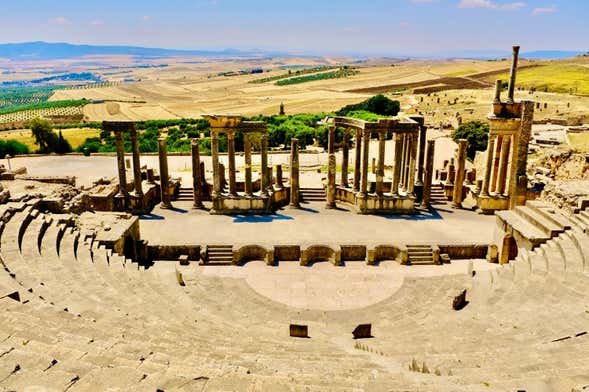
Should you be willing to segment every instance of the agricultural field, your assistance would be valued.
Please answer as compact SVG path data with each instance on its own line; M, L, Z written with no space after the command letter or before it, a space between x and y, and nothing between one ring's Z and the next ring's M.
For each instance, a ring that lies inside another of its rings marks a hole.
M584 133L570 133L567 135L568 143L570 147L577 151L582 152L589 153L589 131Z
M6 88L0 89L0 110L5 110L13 107L17 107L25 105L37 104L45 102L53 95L55 88L53 87L22 87L20 88Z
M589 94L589 60L587 63L555 62L549 62L541 66L523 70L518 73L518 79L519 85L528 89L534 88L538 91L561 93ZM508 80L508 74L506 73L498 76L499 79Z
M73 149L75 149L84 142L87 138L99 136L100 130L91 128L71 128L61 130L63 136L71 145ZM18 129L20 130L0 131L0 140L8 140L13 139L26 145L31 152L36 150L39 146L36 146L30 129ZM57 129L56 132L60 132Z
M63 106L59 101L49 105L41 104L39 108L37 108L33 105L24 110L16 111L11 111L4 114L0 114L0 128L4 125L26 122L36 117L51 119L59 118L60 119L69 118L73 122L80 122L83 118L85 102L83 101L66 101L67 103Z

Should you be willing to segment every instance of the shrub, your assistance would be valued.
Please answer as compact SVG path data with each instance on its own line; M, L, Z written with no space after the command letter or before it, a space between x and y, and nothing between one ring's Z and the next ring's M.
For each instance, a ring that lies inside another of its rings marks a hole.
M396 116L400 110L400 101L392 100L380 94L370 98L367 100L357 104L348 105L339 110L337 114L341 116L347 116L349 112L358 111L365 111L384 116Z

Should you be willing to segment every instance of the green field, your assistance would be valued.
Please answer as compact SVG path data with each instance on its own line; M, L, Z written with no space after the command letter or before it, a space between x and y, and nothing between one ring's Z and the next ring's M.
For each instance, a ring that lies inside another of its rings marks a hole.
M585 153L589 152L589 133L570 133L567 135L570 146L574 149L580 152L585 152Z
M280 86L296 84L320 80L334 79L341 78L354 75L359 71L348 68L341 68L337 70L329 72L315 74L309 75L290 78L277 81L275 84Z
M0 109L4 110L12 107L43 103L47 101L53 94L56 89L56 86L45 86L41 87L30 87L4 88L0 89Z
M23 105L16 105L3 108L0 108L0 115L15 113L17 112L31 110L48 109L59 108L74 107L86 105L90 101L83 99L81 100L73 100L51 101L35 103Z
M522 70L517 74L517 81L518 85L528 88L535 87L537 91L543 91L561 93L589 94L589 67L575 64L549 64L541 66ZM498 76L496 75L491 78L496 79L508 80L509 75L506 73Z

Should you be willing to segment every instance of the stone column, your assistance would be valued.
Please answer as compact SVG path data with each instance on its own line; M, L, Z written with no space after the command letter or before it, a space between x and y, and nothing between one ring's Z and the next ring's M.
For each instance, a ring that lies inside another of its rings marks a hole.
M251 196L253 192L252 183L252 171L251 148L251 141L249 133L244 133L244 141L245 175L245 196Z
M124 197L125 201L125 209L127 204L126 201L128 197L128 193L126 188L127 184L126 179L125 156L122 135L123 134L122 130L115 130L115 141L117 152L117 161L119 180L119 190L117 196L120 197Z
M423 184L424 166L425 158L425 154L427 135L427 127L421 123L420 127L419 140L419 150L418 165L417 182L419 185Z
M371 134L370 131L364 130L363 133L363 143L362 170L362 174L360 194L366 197L368 190L368 185L369 163L369 152L370 138Z
M235 150L235 132L231 131L227 133L228 151L228 156L229 178L229 193L233 196L237 196L236 183L236 173Z
M497 181L499 168L499 163L503 136L498 136L496 141L494 158L492 174L490 186L490 192L495 192L496 190Z
M268 189L269 185L268 180L268 151L267 134L264 132L261 136L261 171L262 169L261 178L261 196L268 196Z
M140 160L139 144L138 143L137 132L134 124L130 124L130 131L132 150L133 173L134 175L134 188L135 196L138 198L139 208L142 208L143 204L143 199L142 182Z
M406 161L407 141L406 135L407 134L403 133L401 139L401 147L402 145L401 154L401 162L400 169L401 167L400 178L400 185L399 183L400 188L404 190L405 188L405 169Z
M516 79L519 50L521 48L518 46L513 46L512 51L512 62L510 72L510 77L508 89L508 93L507 104L514 104L514 95Z
M382 197L383 195L384 165L385 153L385 148L386 134L382 132L379 132L379 138L378 161L376 171L376 182L375 191L378 197Z
M336 204L335 202L336 184L336 162L334 146L335 142L335 126L330 126L328 130L328 174L327 191L326 200L327 198L326 208L335 208Z
M273 186L273 168L272 166L268 166L266 171L268 188L272 190L274 189Z
M160 173L161 195L162 202L160 206L165 209L172 208L170 192L169 191L169 185L168 166L167 157L166 138L160 137L158 140L158 145Z
M212 156L213 176L213 186L212 197L214 198L219 196L221 192L221 180L219 162L219 147L218 134L216 130L211 129L211 152Z
M482 187L480 195L483 197L489 197L489 189L491 174L493 167L493 157L495 142L495 136L489 136L487 150L486 165Z
M277 164L279 165L276 165L276 185L278 189L282 189L284 188L283 183L283 169L281 164Z
M417 138L418 134L416 133L411 136L410 147L410 152L408 170L408 174L407 179L408 177L407 191L409 195L414 195L415 179L416 172L417 154Z
M191 143L192 161L193 187L193 208L198 209L204 208L202 201L202 189L203 179L204 173L201 172L201 164L199 146L200 140L197 138L193 138Z
M354 192L359 192L360 188L361 174L361 165L362 157L361 159L362 147L362 130L356 128L355 133L355 144L356 142L355 151L354 174L354 180L353 188Z
M394 158L393 177L391 189L391 193L398 195L399 191L400 178L401 174L402 156L402 147L403 134L395 132L394 137L395 144L394 145Z
M409 193L408 188L409 190L409 171L411 147L412 142L410 134L405 134L405 146L404 165L403 180L404 190L408 193Z
M435 140L429 140L427 143L427 157L425 165L424 174L424 181L423 196L421 206L424 208L429 208L431 203L431 193L433 174L434 163L435 145Z
M291 141L290 169L290 208L300 208L299 193L299 168L298 145L298 139L294 138Z
M454 184L453 195L452 208L461 208L463 188L465 176L465 164L466 158L467 140L463 139L459 139L459 144L457 160L457 165L455 179Z
M341 187L348 187L348 177L349 155L349 129L345 128L343 138L342 160Z
M501 104L501 94L502 80L498 79L497 78L495 85L495 94L493 104Z
M534 103L531 101L522 101L522 113L520 129L517 135L512 142L512 152L510 182L509 190L510 202L510 209L514 209L516 206L524 204L526 200L527 184L526 176L528 152L534 113Z
M505 192L506 186L507 175L509 154L510 146L510 138L505 136L504 136L502 141L500 161L499 166L498 181L496 191L497 195L501 195Z

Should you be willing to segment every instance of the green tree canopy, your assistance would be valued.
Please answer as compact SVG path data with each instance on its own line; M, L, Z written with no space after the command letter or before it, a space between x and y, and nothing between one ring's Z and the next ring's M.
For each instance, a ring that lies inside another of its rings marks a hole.
M468 141L467 154L468 158L472 160L475 156L477 151L485 151L487 147L489 131L489 124L479 121L472 121L461 124L461 126L452 133L452 137L456 142L460 139L465 139Z
M379 94L368 99L360 103L348 105L340 109L336 114L340 116L347 116L350 112L357 111L365 111L384 116L396 116L400 110L400 105L399 101L389 99L383 95Z

